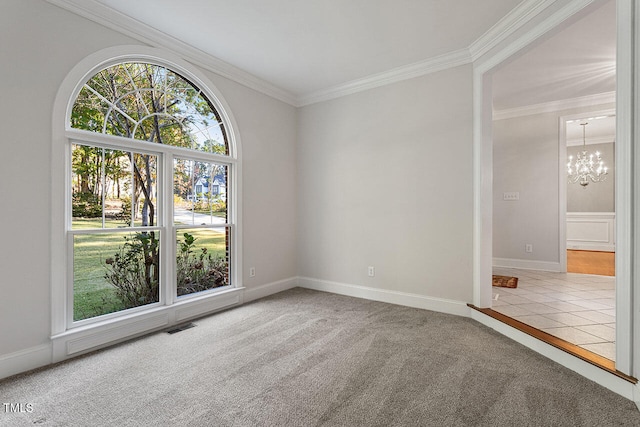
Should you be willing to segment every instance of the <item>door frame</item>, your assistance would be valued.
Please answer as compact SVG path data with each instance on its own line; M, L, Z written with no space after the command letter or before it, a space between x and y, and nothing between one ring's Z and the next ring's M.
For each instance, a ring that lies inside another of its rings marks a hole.
M634 176L632 166L634 125L640 125L640 118L634 118L634 104L639 97L640 89L634 83L635 61L639 59L634 54L634 21L640 17L640 13L635 9L633 0L616 0L617 11L616 118L616 251L616 369L628 375L637 376L636 364L632 363L634 355L633 347L640 344L634 342L634 320L632 314L634 305L640 303L640 296L636 296L637 302L632 299L632 270L634 241L640 246L637 229L632 234L633 192ZM537 24L529 31L486 59L474 65L473 75L474 109L473 135L474 153L474 190L473 301L475 306L490 308L492 297L491 277L492 265L492 171L493 167L492 128L492 90L491 76L496 67L595 1L591 0L575 0ZM635 320L640 326L640 319Z

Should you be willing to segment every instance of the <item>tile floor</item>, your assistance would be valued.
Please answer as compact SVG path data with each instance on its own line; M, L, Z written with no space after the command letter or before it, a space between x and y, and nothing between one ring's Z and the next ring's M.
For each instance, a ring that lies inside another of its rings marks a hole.
M492 274L518 277L518 287L513 289L493 286L493 309L503 314L610 359L615 361L615 277L579 274L575 273L562 273L504 268L494 268Z

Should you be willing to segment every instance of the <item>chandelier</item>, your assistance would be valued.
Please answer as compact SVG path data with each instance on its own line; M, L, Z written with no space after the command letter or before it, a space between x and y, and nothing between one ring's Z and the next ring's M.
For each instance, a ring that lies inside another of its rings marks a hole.
M569 156L569 160L567 164L568 172L568 181L571 183L578 183L585 188L590 182L601 182L605 180L607 175L607 168L601 158L601 153L597 151L594 153L588 154L586 150L586 126L588 122L580 123L583 128L583 150L577 156L574 163L573 156Z

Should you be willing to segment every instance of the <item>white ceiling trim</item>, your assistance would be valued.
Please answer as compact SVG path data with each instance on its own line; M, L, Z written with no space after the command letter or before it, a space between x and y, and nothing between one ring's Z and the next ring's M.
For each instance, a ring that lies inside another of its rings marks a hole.
M302 96L299 100L298 107L337 98L362 91L444 70L473 62L512 34L557 0L526 0L515 8L502 18L467 49L463 49L398 68L349 82Z
M409 65L396 68L385 72L379 73L360 79L358 79L326 89L318 91L302 96L299 100L298 106L303 106L333 99L393 83L418 77L431 73L471 63L471 57L467 49L462 49L457 51L452 52Z
M550 5L559 0L526 0L506 15L467 49L462 49L418 62L314 92L299 97L256 76L204 52L171 36L93 0L45 0L50 3L155 47L168 49L185 60L262 93L297 107L332 99L439 71L473 62L505 39ZM594 0L572 0L577 3L589 3Z
M541 24L536 26L489 58L477 60L474 59L474 66L478 74L484 73L490 70L509 58L560 24L596 0L566 0L569 2L556 12L550 17L544 20Z
M574 108L578 108L591 107L604 104L615 103L615 92L600 93L602 94L591 95L556 101L509 109L499 110L493 110L493 120L501 120L537 114L549 113Z
M473 62L495 47L509 36L528 22L545 9L554 3L557 0L526 0L520 4L497 22L497 23L469 46L469 49Z
M294 95L241 69L204 52L171 36L93 0L46 0L46 1L97 23L155 47L168 49L185 60L217 74L230 79L245 86L294 106L297 100Z

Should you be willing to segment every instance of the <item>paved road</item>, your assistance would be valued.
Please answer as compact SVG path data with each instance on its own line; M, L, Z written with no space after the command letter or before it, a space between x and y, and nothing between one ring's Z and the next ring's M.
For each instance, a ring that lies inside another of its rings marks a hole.
M225 224L225 219L215 216L206 214L196 213L185 209L175 208L174 211L174 221L176 224L193 225L206 225Z

